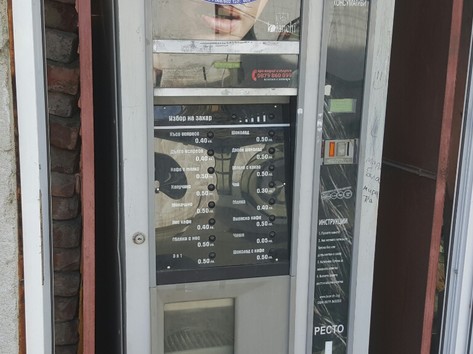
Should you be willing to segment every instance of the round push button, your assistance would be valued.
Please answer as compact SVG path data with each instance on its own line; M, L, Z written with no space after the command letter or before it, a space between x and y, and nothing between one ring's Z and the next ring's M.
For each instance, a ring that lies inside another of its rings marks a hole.
M213 184L209 184L208 187L209 192L210 191L214 191L215 189L215 185Z
M210 235L209 238L210 243L211 242L215 242L216 240L216 236L214 235Z
M214 201L210 201L208 204L209 209L210 208L214 208L216 205Z
M210 252L209 255L210 260L211 259L215 259L216 257L216 253L214 252Z

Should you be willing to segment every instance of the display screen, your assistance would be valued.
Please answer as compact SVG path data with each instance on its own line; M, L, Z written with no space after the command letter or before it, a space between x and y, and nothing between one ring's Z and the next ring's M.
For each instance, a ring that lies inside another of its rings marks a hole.
M237 40L263 40L267 41L286 40L299 40L300 0L154 0L153 5L153 39L199 40L215 40L220 41Z
M291 127L287 105L178 105L174 106L155 106L154 156L155 162L155 214L157 284L288 274L289 265L290 219L292 174Z

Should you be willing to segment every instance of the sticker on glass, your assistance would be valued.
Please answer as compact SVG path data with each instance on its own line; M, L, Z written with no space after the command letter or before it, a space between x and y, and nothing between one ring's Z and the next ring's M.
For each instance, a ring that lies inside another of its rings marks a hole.
M236 4L242 4L254 2L257 0L206 0L204 1L216 4L227 4L231 5Z

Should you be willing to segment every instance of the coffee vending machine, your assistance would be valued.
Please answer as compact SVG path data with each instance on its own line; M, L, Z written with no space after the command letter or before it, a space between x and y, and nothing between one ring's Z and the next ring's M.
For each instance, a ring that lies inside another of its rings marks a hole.
M227 0L184 0L106 1L99 1L95 50L104 53L97 75L103 75L97 88L104 100L102 114L113 112L109 126L99 124L97 132L101 133L98 193L109 193L97 219L104 236L98 248L98 287L97 336L98 348L118 353L189 354L326 354L365 353L368 349L375 229L393 6L393 1Z

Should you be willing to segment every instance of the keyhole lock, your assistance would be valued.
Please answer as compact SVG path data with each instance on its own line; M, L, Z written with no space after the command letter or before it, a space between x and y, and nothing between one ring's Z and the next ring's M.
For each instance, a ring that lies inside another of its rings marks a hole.
M138 232L133 235L133 242L138 245L140 245L144 243L146 239L145 235L142 233Z

